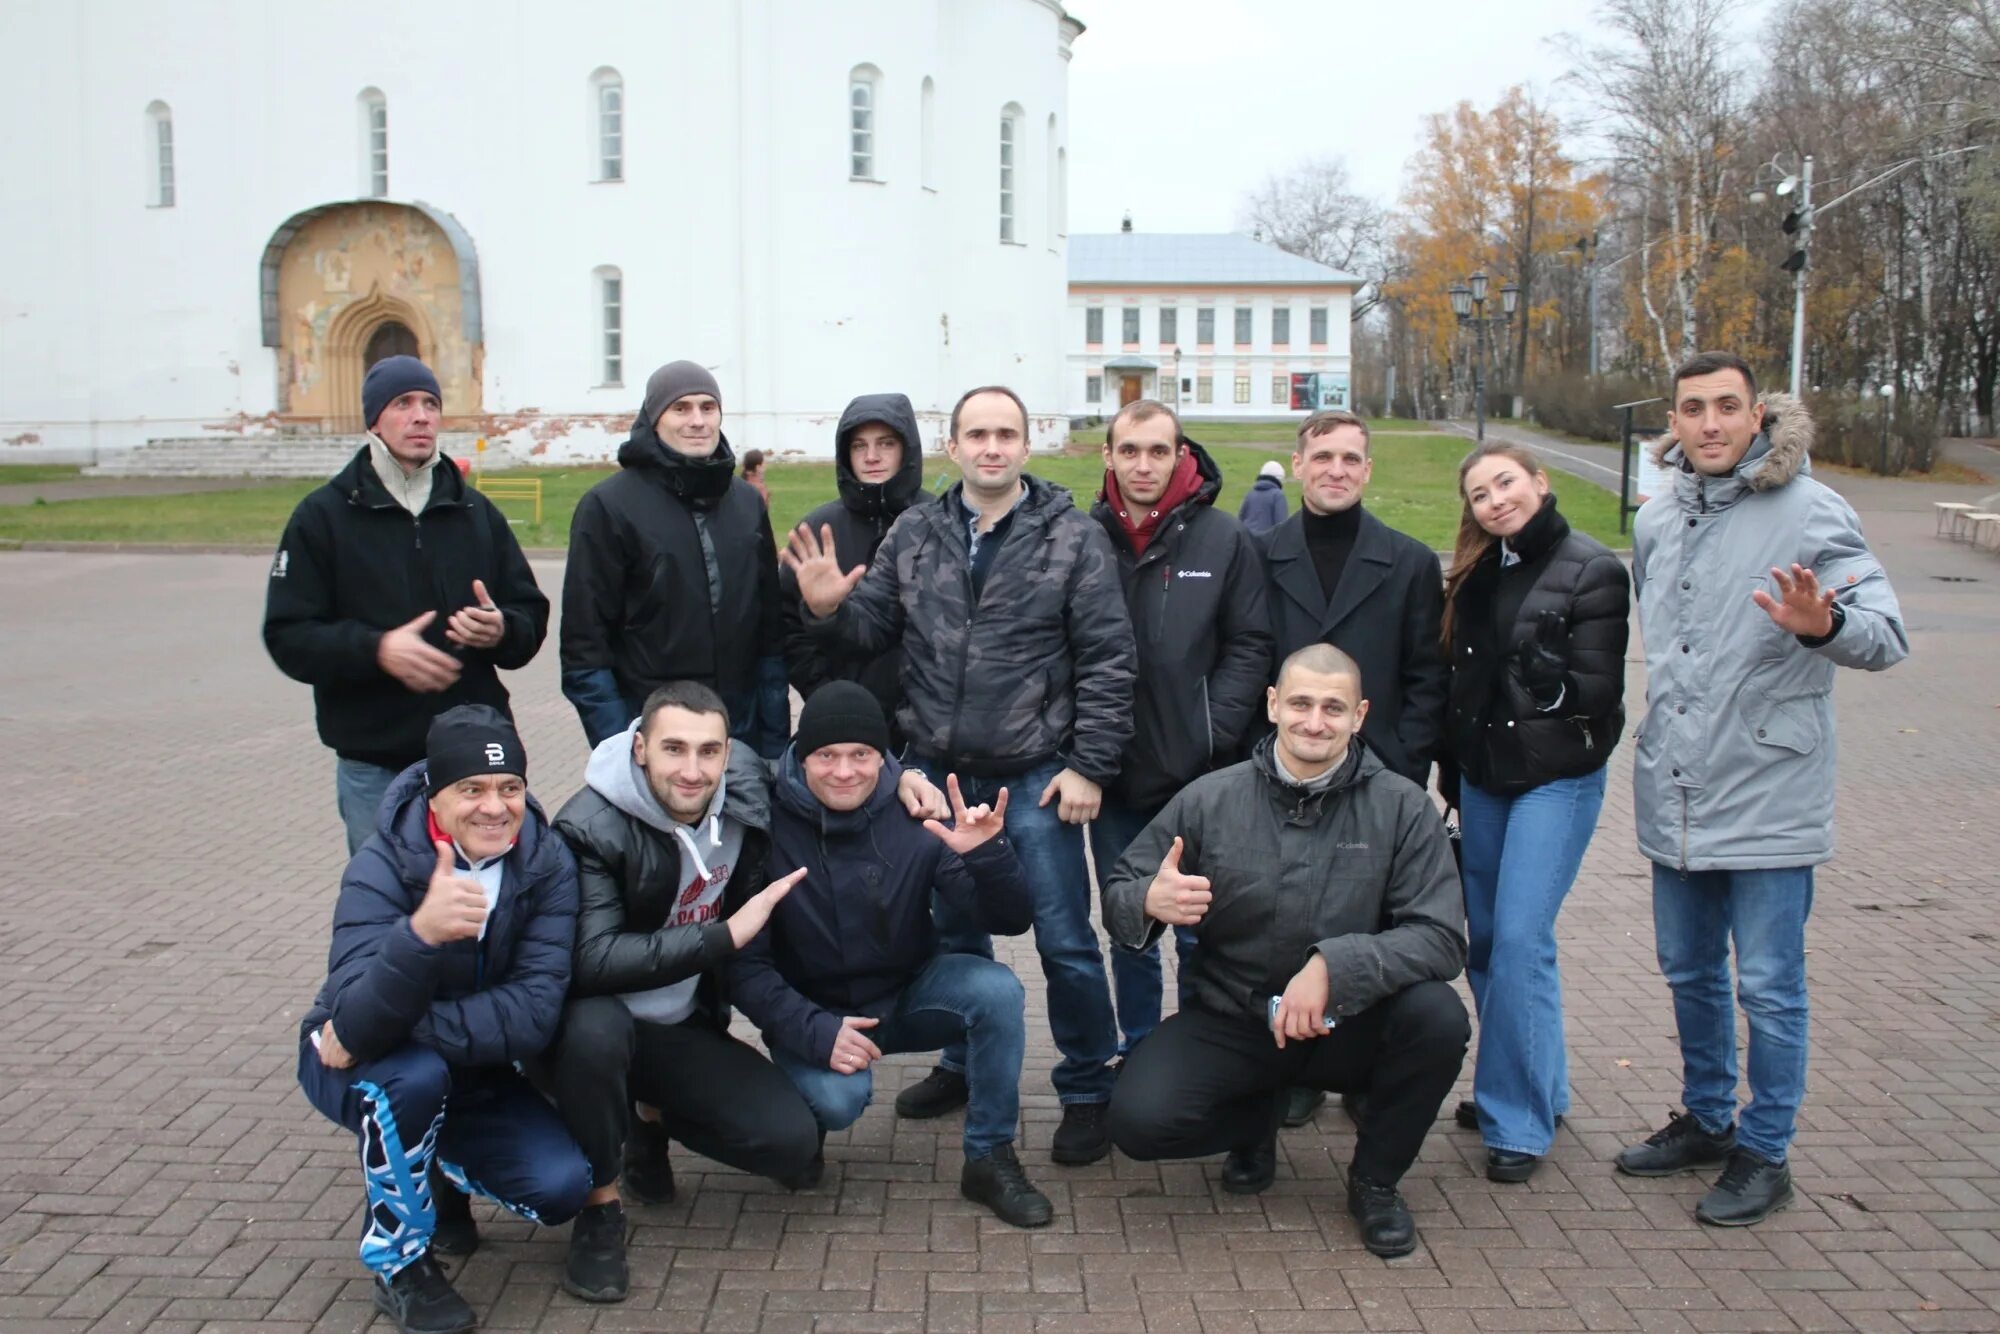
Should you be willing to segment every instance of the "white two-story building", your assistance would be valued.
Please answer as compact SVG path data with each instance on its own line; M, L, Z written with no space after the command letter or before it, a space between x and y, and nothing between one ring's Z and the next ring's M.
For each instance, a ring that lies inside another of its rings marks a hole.
M1350 406L1350 322L1354 296L1364 281L1241 234L1151 234L1127 230L1110 234L1072 234L1068 241L1069 305L1065 325L1065 400L1071 417L1111 416L1123 404L1142 397L1162 400L1190 419L1289 417L1326 407Z

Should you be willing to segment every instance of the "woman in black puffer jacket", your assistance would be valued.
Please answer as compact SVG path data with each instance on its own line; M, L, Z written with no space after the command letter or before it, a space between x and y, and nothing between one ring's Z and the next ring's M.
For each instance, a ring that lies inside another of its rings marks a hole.
M1480 1021L1473 1101L1459 1106L1458 1122L1482 1131L1493 1181L1526 1181L1546 1153L1569 1100L1555 922L1594 830L1605 792L1605 766L1621 732L1631 580L1622 562L1600 542L1568 528L1536 458L1524 448L1495 444L1476 450L1459 469L1464 511L1446 589L1444 647L1452 672L1443 790L1462 815L1462 882L1470 943L1467 970Z

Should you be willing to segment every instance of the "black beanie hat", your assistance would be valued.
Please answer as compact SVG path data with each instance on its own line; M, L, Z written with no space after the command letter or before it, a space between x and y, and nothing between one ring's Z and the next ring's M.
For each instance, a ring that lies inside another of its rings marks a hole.
M437 715L431 722L426 740L427 788L432 796L459 780L484 774L509 774L526 779L526 754L513 724L500 711L483 704L462 704Z
M372 430L382 411L397 397L414 390L426 390L443 402L439 382L429 367L414 356L398 355L379 360L367 370L362 389L363 420L367 429Z
M662 366L649 375L641 411L641 419L649 425L656 423L660 415L676 400L694 394L706 394L715 398L719 407L721 400L719 384L708 369L692 361L680 360Z
M843 744L862 744L887 754L890 748L888 728L881 705L871 692L854 682L834 681L823 685L804 705L794 740L797 755L801 758L827 746Z

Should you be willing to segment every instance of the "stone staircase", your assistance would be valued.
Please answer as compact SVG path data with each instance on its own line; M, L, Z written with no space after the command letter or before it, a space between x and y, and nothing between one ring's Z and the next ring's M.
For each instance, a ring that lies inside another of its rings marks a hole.
M328 478L339 472L364 442L364 436L301 436L260 435L239 437L168 438L150 440L143 446L105 457L84 472L86 476L232 478ZM470 433L447 433L440 437L441 449L454 458L471 458L476 437ZM493 470L517 465L510 454L489 447L483 465Z

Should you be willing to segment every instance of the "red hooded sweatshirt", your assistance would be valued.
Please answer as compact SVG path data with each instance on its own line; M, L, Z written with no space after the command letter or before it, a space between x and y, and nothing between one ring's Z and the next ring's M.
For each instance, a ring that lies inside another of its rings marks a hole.
M1115 513L1131 541L1135 554L1143 555L1163 517L1198 492L1203 482L1193 450L1183 450L1166 490L1153 508L1135 516L1127 507L1111 470L1106 470L1103 489L1104 497Z

